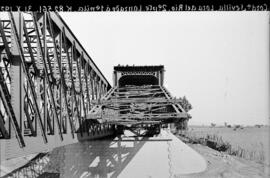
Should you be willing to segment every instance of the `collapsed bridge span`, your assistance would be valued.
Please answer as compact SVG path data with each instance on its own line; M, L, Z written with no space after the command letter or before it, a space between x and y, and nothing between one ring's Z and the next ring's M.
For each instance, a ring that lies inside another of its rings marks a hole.
M187 127L187 122L190 116L181 106L181 99L174 99L163 85L164 75L164 66L116 66L114 69L114 87L109 91L105 97L100 100L94 102L96 105L86 118L101 123L107 123L122 126L117 128L136 129L143 129L150 130L154 127L155 133L159 133L159 129L162 125L169 124L175 124L175 123L183 125L183 129Z

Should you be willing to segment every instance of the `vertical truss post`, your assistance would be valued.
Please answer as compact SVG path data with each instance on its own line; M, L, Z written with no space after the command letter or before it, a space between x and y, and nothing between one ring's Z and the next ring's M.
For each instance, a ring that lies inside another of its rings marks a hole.
M79 102L80 100L78 107L79 105L79 113L81 120L81 129L82 127L83 131L86 131L86 126L84 120L85 122L85 117L82 117L82 106L85 113L85 110L83 98L82 86L81 75L81 69L80 71L81 67L80 68L81 62L79 61L83 59L82 58L78 58L77 53L75 41L73 41L72 50L74 55L73 56L73 60L76 61L77 71L78 76L76 76L76 78L78 77L79 79ZM76 95L75 95L76 97L78 96Z
M76 97L75 85L74 82L72 72L72 67L71 63L72 65L70 58L68 50L67 42L66 41L65 28L62 29L63 34L62 34L63 36L64 50L67 56L67 58L69 69L71 79L72 87L72 91L73 91L72 93L73 97L75 100L75 104L78 108L78 103ZM82 123L80 115L78 109L76 109L79 122L79 125L81 136L83 136Z
M82 63L81 61L83 60L82 56L79 57L81 58L77 60L77 65L79 73L80 88L80 92L83 104L84 115L86 115L85 105L84 100L84 94L82 84L83 84L82 81L82 75L81 77L82 73L81 67Z
M105 96L107 92L107 87L105 83L104 85L104 96Z
M99 76L95 75L94 84L95 82L95 92L96 100L100 99L98 97L98 77Z
M101 86L100 84L101 92L101 96L104 96L104 85L102 81L101 82Z
M12 20L14 20L14 24L18 30L17 32L18 38L16 39L13 34L11 40L11 51L13 58L12 56L11 65L11 71L12 77L10 90L11 94L11 99L12 105L14 109L15 115L19 124L21 134L23 131L24 109L24 91L23 87L24 83L24 79L20 57L20 54L18 49L16 46L16 42L22 44L23 37L22 26L22 21L23 23L22 17L22 13L20 12L15 12L14 15L16 17Z
M90 77L91 91L91 96L92 100L96 99L94 97L94 89L93 82L94 78L93 75L93 71L91 68L90 73Z
M85 62L84 70L84 74L86 86L86 90L87 94L86 96L87 96L88 105L89 107L87 109L89 112L90 108L90 98L89 94L88 81L88 70L89 68L87 63ZM83 56L83 52L81 55Z
M5 139L6 138L10 138L10 130L11 117L8 118L8 120L4 121L4 116L0 115L2 116L1 119L2 119L1 124L1 132ZM4 28L2 25L2 21L0 18L0 32L4 46L9 62L11 63L11 59L12 59L10 50L9 49L8 43L5 35ZM4 76L2 76L2 70L0 70L1 81L1 89L2 87L4 88L0 90L3 92L4 92L3 89L6 89L8 92L8 90L5 84ZM6 70L8 75L9 81L11 81L11 77L10 76L6 65L5 64L5 68ZM5 127L5 121L6 122L8 122L8 124L6 124L9 127L7 131ZM5 96L3 95L1 93L1 96ZM1 97L2 101L4 100ZM15 120L16 122L18 121L16 120ZM4 60L3 62L5 63ZM20 144L20 141L19 142Z
M49 118L47 114L48 114L47 109L48 111L47 104L47 100L46 96L47 92L47 83L50 81L46 79L48 78L44 76L44 80L43 78L45 91L44 98L44 108L46 112L44 112L44 120L45 134L47 133L48 124L50 124L51 122L48 123L48 118ZM45 16L43 16L43 49L44 47L43 55L41 55L41 59L42 58L47 59L47 51L46 34L46 23ZM37 39L38 38L37 42L38 44L40 39L38 34L37 35ZM46 62L43 62L44 68L45 71L45 66L47 65ZM40 44L39 50L40 49L41 54L42 54L42 49ZM39 33L38 30L40 29L36 28L36 33ZM46 72L44 72L45 74L46 76ZM50 61L47 62L50 63ZM53 131L54 133L54 128ZM36 23L35 21L34 23ZM33 15L34 17L34 14Z
M46 121L48 117L48 112L47 97L47 81L45 77L45 75L42 82L43 82L44 91L43 93L44 97L43 99L44 103L43 110L44 110L43 115L43 121L45 130L44 131L46 135L47 131L47 123Z
M102 87L102 96L105 96L105 92L106 94L105 89L105 84L103 82Z
M100 78L99 83L99 97L101 100L102 94L102 82Z
M97 98L100 99L101 95L101 87L100 83L101 85L100 81L100 77L98 77L97 80L97 96L98 94Z
M40 49L41 55L42 61L43 59L44 69L45 77L48 83L48 86L50 98L51 103L53 108L54 118L56 118L57 122L57 124L59 132L60 139L63 140L63 136L62 134L61 127L58 115L57 114L57 109L56 107L54 95L52 90L51 81L50 81L48 69L46 63L50 64L50 61L46 61L45 56L44 58L44 53L42 49L42 45L40 40L39 27L38 28L36 13L32 13L34 20L34 24L37 35L38 47ZM50 72L52 72L51 70Z
M69 106L67 98L67 86L65 81L62 67L61 63L62 55L62 34L60 31L60 45L59 50L60 56L58 56L56 46L57 48L55 37L55 33L52 26L52 20L50 16L50 13L46 14L48 15L49 29L50 32L53 40L54 51L54 55L58 65L60 77L61 92L64 96L65 106L66 106L67 116L69 120L71 131L72 136L74 139L74 127L73 122L71 118L71 114L70 112L71 110L67 107Z
M28 95L28 91L25 87L24 85L24 90L26 94L26 103L24 105L24 110L28 125L31 132L32 137L33 136L36 136L36 132L33 126L33 125L32 121L28 112L28 107L29 109L28 105L32 105L31 101ZM32 109L31 107L30 109Z
M102 82L102 87L101 85L102 89L102 98L105 94L104 85L104 82Z
M104 96L105 96L107 92L107 87L105 83L104 85Z
M20 147L24 147L25 145L25 143L22 135L20 131L19 125L16 118L13 108L11 104L11 98L7 88L5 84L4 86L4 78L2 74L2 71L0 71L0 96L2 100L2 102L8 115L11 120L12 126L14 127L14 131L20 146ZM10 135L9 136L10 138Z
M82 61L84 60L82 55L81 53L80 58L77 58L77 66L79 77L80 89L80 93L81 97L80 95L82 102L80 103L82 103L84 114L84 127L85 131L89 134L89 129L87 129L86 122L86 111L84 99L84 94L82 86L82 69L81 71L82 67ZM76 48L75 43L74 41L74 46L76 50ZM76 51L75 52L76 54Z
M103 83L101 79L100 82L100 100L103 95L103 88L102 87Z
M95 91L94 78L94 73L92 69L90 74L92 75L90 75L91 87L92 100L93 100L97 99L95 97Z
M30 40L26 26L26 24L24 20L23 21L23 30L25 38L26 44L27 44L28 52L29 52L32 64L31 64L33 67L35 74L39 74L39 72L36 65L35 64L35 60L31 45ZM26 116L28 121L29 126L33 136L36 136L36 130L33 129L33 124L29 117L31 117L28 115L28 111L25 111ZM26 95L28 102L29 100L28 105L30 101L31 101L29 97L28 90L27 88L27 91L25 87L24 86L25 93L27 93ZM37 118L40 114L39 112L40 112L38 108L36 111L34 106L35 114ZM33 98L33 100L38 100L38 98ZM27 71L28 73L29 69L27 66ZM36 124L36 120L35 118L35 122ZM37 108L39 107L37 106L36 106ZM36 126L35 128L37 128ZM38 88L39 90L39 87ZM37 115L38 113L38 116Z
M43 32L41 28L41 31L43 35L43 40L44 44L43 47L44 51L41 51L41 54L45 55L43 57L46 62L47 59L47 63L45 63L46 67L48 63L48 69L44 68L45 74L46 76L46 70L48 71L47 76L48 74L48 77L44 77L45 85L46 87L50 87L53 93L53 96L52 96L55 100L55 109L53 109L57 114L58 117L56 102L57 101L56 94L57 87L53 84L57 80L54 78L53 71L50 58L48 54L49 52L47 46L47 38L46 40L47 34L46 35L47 25L47 19L46 12L44 12L43 17ZM58 131L62 133L61 121L62 120L54 116L53 115L52 120L51 122L51 117L46 117L45 122L47 125L49 129L51 134L54 134L55 129L54 125L55 125L54 119L55 120L56 118L58 126L60 130ZM37 24L37 29L39 30L39 26ZM40 39L37 40L38 44L39 44ZM37 30L37 35L40 36L38 32ZM46 93L47 95L47 91L46 89ZM39 49L42 50L42 48ZM51 95L49 94L48 94L49 96ZM48 110L47 113L49 113ZM50 102L52 102L51 100ZM35 27L35 24L34 25ZM50 106L51 108L51 105ZM51 109L50 110L51 112Z
M44 142L47 143L47 139L46 134L45 134L43 125L39 111L39 110L36 99L36 94L33 86L34 86L31 79L27 70L27 68L24 62L25 62L25 59L24 59L22 47L18 40L19 38L17 31L17 29L15 25L13 13L11 11L9 14L11 21L11 25L13 33L15 38L16 44L15 44L18 49L20 57L23 70L26 75L26 79L30 88L30 91L34 102L35 110L38 115L39 124L41 129L41 131L43 138Z
M96 82L96 86L97 96L97 100L101 99L100 98L100 82L99 77L97 77Z
M95 101L97 99L96 90L96 75L93 71L93 77L92 81L93 87L93 94Z

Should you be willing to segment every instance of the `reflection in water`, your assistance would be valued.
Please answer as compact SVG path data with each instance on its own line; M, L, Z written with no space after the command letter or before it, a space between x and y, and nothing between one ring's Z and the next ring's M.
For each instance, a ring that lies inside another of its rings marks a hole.
M176 176L177 168L184 165L185 160L179 159L175 162L175 146L172 141L173 139L161 134L160 136L151 138L146 137L142 138L143 137L124 136L103 140L90 141L78 143L54 149L51 154L49 163L46 169L47 172L54 172L60 173L60 177L72 177L76 178L93 177L98 178L121 177L171 177ZM177 151L181 151L178 144Z
M126 166L132 159L145 143L149 138L140 138L136 137L125 139L119 137L103 140L97 140L78 143L54 149L51 154L50 159L50 163L46 171L59 172L61 177L100 177L104 178L111 177L117 177Z

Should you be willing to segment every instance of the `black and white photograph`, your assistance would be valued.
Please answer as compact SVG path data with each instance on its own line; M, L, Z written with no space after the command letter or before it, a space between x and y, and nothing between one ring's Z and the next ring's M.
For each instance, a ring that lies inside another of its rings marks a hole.
M269 45L270 37L269 33L270 15L269 11L178 11L175 5L176 11L140 11L138 6L122 12L102 11L85 12L49 11L12 11L1 8L0 15L0 177L5 178L189 178L265 178L270 176L270 100Z

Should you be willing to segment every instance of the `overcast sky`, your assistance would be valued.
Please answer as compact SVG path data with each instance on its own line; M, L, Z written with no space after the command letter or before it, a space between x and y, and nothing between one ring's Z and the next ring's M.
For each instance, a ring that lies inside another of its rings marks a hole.
M111 12L93 13L68 13L60 14L108 80L112 84L112 78L113 66L120 64L125 65L165 65L165 85L174 97L186 96L194 107L190 112L193 117L189 124L206 124L213 123L222 124L226 121L230 124L243 124L247 125L260 124L269 124L269 12L263 12L157 12L115 13Z

